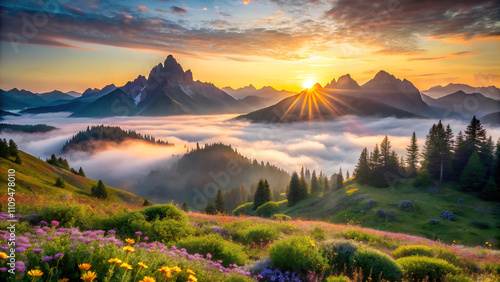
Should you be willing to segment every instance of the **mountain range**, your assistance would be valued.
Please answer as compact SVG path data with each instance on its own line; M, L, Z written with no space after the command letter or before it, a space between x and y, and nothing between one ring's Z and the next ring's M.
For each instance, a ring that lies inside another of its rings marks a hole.
M252 84L238 89L227 87L220 89L213 84L194 80L191 70L185 70L170 54L164 62L153 67L148 76L139 75L133 80L119 87L111 83L102 88L89 88L80 95L72 91L65 93L56 90L51 92L38 94L25 90L12 89L8 91L0 90L1 110L21 110L19 114L35 114L57 112L69 112L71 117L149 116L194 115L244 113L239 117L256 122L287 122L330 119L345 115L435 118L447 113L449 117L460 118L469 118L473 115L480 117L500 112L500 89L493 86L476 88L463 84L451 84L433 87L421 93L410 81L398 78L384 71L379 71L371 80L360 86L348 73L327 83L324 88L318 84L297 94L268 86L257 89ZM455 106L459 104L467 108L466 114Z

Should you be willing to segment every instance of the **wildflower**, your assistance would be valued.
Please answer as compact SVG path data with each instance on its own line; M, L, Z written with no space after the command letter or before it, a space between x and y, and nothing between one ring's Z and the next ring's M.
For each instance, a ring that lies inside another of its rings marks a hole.
M484 243L487 245L488 245L488 242Z
M151 277L145 276L142 281L141 279L139 282L156 282L156 281L155 279Z
M108 262L113 263L121 264L122 262L120 259L116 258L111 258L113 259L109 259Z
M39 277L43 275L43 272L39 270L35 269L33 270L28 271L28 275L32 276L33 277Z
M85 273L81 276L81 280L84 280L86 282L90 282L97 278L97 276L95 272L89 271Z
M67 278L62 278L64 279L59 279L58 282L67 282L70 280Z
M142 232L138 231L134 233L139 236L142 235Z
M195 275L197 274L190 269L188 269L187 268L186 273L194 275Z
M196 282L199 280L197 278L192 275L191 274L188 278L188 281Z
M0 267L0 272L6 272L7 270L7 268L6 267L2 267L1 269Z
M54 228L58 226L59 224L59 222L54 220L54 221L51 222L52 227L54 227Z
M143 238L144 241L148 241L149 238L146 236Z
M135 240L128 238L124 240L129 244L134 244L135 242Z
M138 265L139 267L147 269L149 267L147 265L141 262L139 262Z
M40 220L40 224L44 225L48 223L47 222L42 220L41 222Z
M49 256L42 258L42 261L47 262L51 261L53 258Z
M166 273L170 273L171 271L171 269L169 267L165 266L163 267L162 267L157 271L159 271L166 274Z
M55 254L54 259L58 260L64 256L64 254L60 253L56 254L56 256Z
M126 263L123 263L119 266L122 268L129 269L127 270L132 270L133 269L132 266Z
M130 253L135 252L135 249L134 248L129 246L126 246L122 249L125 251L129 252Z
M108 233L110 234L114 234L117 232L114 230L108 230Z
M6 253L0 252L0 258L3 259L7 259L8 257Z
M78 264L78 268L81 270L86 271L89 269L90 269L91 265L86 263L84 263L79 265ZM90 281L92 281L91 279Z
M211 257L213 256L209 253L207 253L206 257L209 259L213 258Z
M171 268L171 270L177 272L181 272L181 269L177 266L175 266Z
M312 245L310 246L315 247L315 244L313 243L310 244Z

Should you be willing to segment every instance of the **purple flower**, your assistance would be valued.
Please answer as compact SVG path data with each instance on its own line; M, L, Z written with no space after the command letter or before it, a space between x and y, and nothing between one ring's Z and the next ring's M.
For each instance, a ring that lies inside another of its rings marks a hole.
M24 262L22 261L16 261L15 264L15 271L18 272L25 272L26 268Z
M51 261L53 258L49 256L42 258L42 261L47 262Z
M42 229L46 231L50 230L50 228L46 226L42 227Z
M114 230L108 230L108 233L110 234L114 234L117 232Z
M51 224L53 227L57 227L59 224L59 222L54 220L55 221L51 221Z
M139 236L142 235L142 232L138 231L134 233Z
M146 236L143 238L144 241L148 241L149 238Z
M2 267L1 269L0 267L0 272L6 272L7 270L7 268L6 267Z
M39 253L43 251L43 249L38 248L34 248L32 251L35 253Z
M64 254L63 253L59 253L55 255L54 258L54 259L58 260L64 256Z
M209 259L213 258L211 257L213 256L209 253L207 253L206 257Z
M23 247L18 247L17 249L16 247L16 252L23 252L27 250Z
M259 279L263 279L263 276L262 275L258 275L257 278Z
M47 224L47 222L42 220L41 222L40 220L40 224Z

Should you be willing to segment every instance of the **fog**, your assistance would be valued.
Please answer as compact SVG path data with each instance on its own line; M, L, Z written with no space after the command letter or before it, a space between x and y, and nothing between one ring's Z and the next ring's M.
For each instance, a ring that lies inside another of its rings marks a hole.
M195 147L197 142L201 144L219 142L230 144L246 157L274 164L290 172L297 171L302 167L323 171L328 174L337 172L341 166L344 173L348 170L352 173L361 151L365 146L370 150L383 139L384 135L388 135L394 149L401 155L409 142L412 132L416 132L420 147L424 144L425 137L435 120L419 119L373 118L347 117L335 121L287 124L255 124L245 121L234 121L232 115L190 116L156 117L120 117L99 119L83 118L67 118L68 113L29 115L17 117L6 117L4 123L21 124L36 124L43 123L61 128L53 132L34 134L2 133L2 138L15 140L20 149L44 160L54 154L67 158L71 166L77 169L82 166L88 178L103 180L106 184L127 190L135 181L147 175L152 169L168 166L188 150ZM96 152L91 155L83 153L72 153L62 154L61 149L65 142L79 130L83 130L89 125L100 124L119 126L127 130L135 130L142 134L148 134L176 145L171 147L132 141L125 142L119 145L108 146L106 150ZM443 122L452 126L455 135L466 128L467 122L451 120ZM500 136L500 129L485 125L488 132L496 141Z

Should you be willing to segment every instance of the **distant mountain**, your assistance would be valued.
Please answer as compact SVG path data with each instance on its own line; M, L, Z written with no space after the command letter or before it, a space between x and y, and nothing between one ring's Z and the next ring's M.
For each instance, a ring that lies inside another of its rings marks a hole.
M141 92L145 87L147 83L147 81L146 77L140 75L133 81L131 81L127 82L124 86L120 87L120 89L137 102L141 100L140 99Z
M428 105L446 110L455 113L461 117L468 119L474 116L481 116L500 111L500 101L485 97L485 96L479 93L466 94L465 92L461 90L437 99L434 99L422 93L422 98Z
M491 113L480 118L481 122L484 123L493 125L500 126L500 110L499 112Z
M96 100L70 115L70 117L100 117L123 116L130 116L135 115L136 111L136 106L133 99L120 89L116 89L108 94Z
M41 97L48 103L49 103L60 100L71 100L75 99L75 97L57 90L53 90L55 91L38 94Z
M76 98L81 96L83 94L75 91L69 91L65 93Z
M165 203L173 200L178 203L187 202L188 206L197 209L204 208L209 200L213 201L217 189L228 190L234 187L238 187L244 184L249 187L263 178L267 179L272 190L277 189L283 192L290 180L290 175L278 167L246 158L229 145L217 143L203 146L186 154L170 167L153 171L144 179L138 183L133 191L158 203Z
M251 95L249 96L244 97L246 98L240 99L238 100L252 110L257 110L262 108L267 107L276 103L275 99L256 96Z
M17 132L30 133L42 133L52 131L58 129L58 128L44 124L28 125L8 124L4 123L0 123L0 132L3 131Z
M432 87L429 89L421 92L430 97L435 99L443 97L452 93L457 93L455 92L462 91L466 93L466 94L479 93L486 97L491 99L500 100L500 89L494 86L482 87L473 87L466 84L457 84L451 83L443 87L440 85Z
M8 116L21 116L18 114L12 113L7 111L1 110L0 111L0 120L3 120L3 117Z
M63 112L68 112L73 113L82 109L89 104L90 104L90 102L84 101L76 101L74 100L69 102L62 104L54 106L45 106L29 108L24 110L20 111L21 114L40 114L44 113Z
M336 80L334 79L323 88L327 89L359 89L360 87L357 82L353 79L351 77L349 73L338 78L338 81L334 81Z
M266 86L259 89L255 88L252 84L241 88L235 89L229 87L225 87L221 89L236 99L243 99L249 96L254 96L268 99L271 101L278 101L298 93L293 92L285 90L278 90L270 86Z
M26 90L18 90L16 87L8 91L0 90L0 105L1 109L5 110L22 109L28 107L39 106L44 105L48 102L38 95Z
M108 84L110 85L107 85L101 89L95 88L93 89L89 88L83 92L81 96L77 99L81 101L83 100L90 101L88 100L94 101L110 93L116 89L118 88L113 84Z

